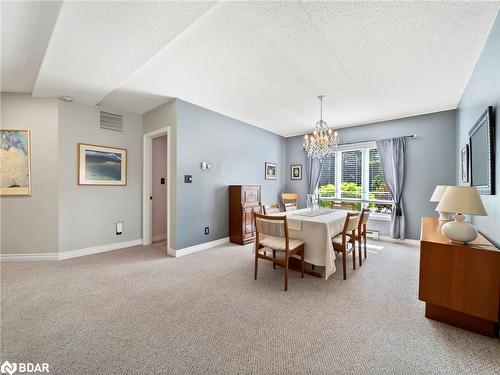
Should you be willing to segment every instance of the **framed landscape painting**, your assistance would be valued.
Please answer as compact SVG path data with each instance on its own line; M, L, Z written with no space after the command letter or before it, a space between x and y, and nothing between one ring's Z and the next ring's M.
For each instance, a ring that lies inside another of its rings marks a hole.
M79 143L78 146L78 184L83 185L124 186L127 182L127 150L122 148L118 148L86 144Z
M266 162L265 165L265 179L268 180L276 180L277 178L277 164L273 163Z
M0 195L25 196L31 195L31 134L30 130L9 129L1 129L0 134Z

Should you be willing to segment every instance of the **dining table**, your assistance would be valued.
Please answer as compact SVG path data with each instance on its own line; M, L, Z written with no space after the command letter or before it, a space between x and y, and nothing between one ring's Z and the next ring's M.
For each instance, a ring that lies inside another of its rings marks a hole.
M292 239L298 239L304 241L304 252L305 262L312 265L325 267L325 272L321 275L325 280L336 271L335 262L335 253L331 239L342 232L346 217L349 211L340 209L321 208L317 210L312 210L308 208L291 211L283 212L273 214L287 217L289 236Z

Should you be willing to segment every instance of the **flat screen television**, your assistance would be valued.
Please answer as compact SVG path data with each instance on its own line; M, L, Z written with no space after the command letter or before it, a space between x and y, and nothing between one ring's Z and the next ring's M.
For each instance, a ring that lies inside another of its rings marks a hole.
M495 133L494 108L490 106L481 116L469 132L469 139L471 175L470 180L471 186L476 186L480 194L487 195L495 195Z

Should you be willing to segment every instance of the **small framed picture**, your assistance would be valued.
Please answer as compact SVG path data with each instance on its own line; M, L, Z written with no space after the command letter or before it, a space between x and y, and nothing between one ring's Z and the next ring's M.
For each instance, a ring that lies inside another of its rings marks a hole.
M469 145L467 144L462 148L461 153L461 179L463 183L465 183L469 182Z
M86 144L78 144L78 185L123 186L127 184L127 150L122 148L118 148Z
M301 180L302 178L302 165L291 165L291 179L294 180Z
M265 165L265 179L268 180L276 180L277 178L277 164L273 163L266 162Z

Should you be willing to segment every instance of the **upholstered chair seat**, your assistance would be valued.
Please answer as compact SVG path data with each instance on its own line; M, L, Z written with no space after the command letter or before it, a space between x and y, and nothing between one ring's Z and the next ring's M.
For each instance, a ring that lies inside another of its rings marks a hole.
M343 241L343 235L341 234L338 235L332 238L332 242L336 244L342 245ZM352 247L353 246L351 242L346 242L347 250L350 250Z
M286 250L286 239L279 237L269 236L259 241L260 245L271 250L284 251ZM295 249L303 245L305 241L294 239L289 239L289 250Z

